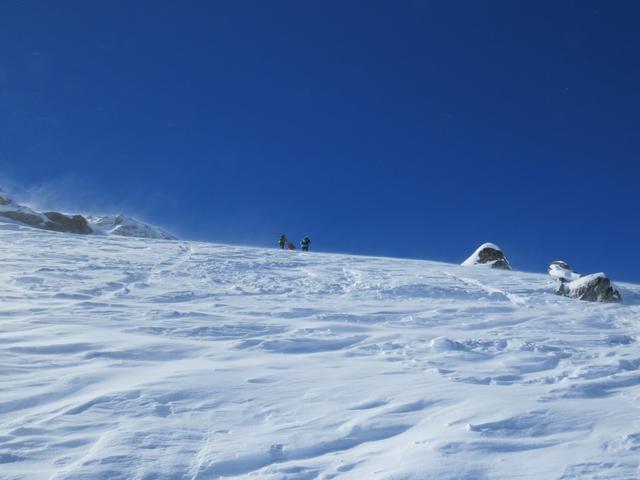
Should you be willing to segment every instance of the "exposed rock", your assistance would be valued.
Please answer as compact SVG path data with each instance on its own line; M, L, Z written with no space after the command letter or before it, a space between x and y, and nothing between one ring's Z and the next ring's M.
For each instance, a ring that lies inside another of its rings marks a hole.
M50 212L42 213L35 211L28 207L16 203L2 194L0 194L0 217L4 217L27 225L36 228L62 232L81 234L90 234L91 230L85 218L80 215L66 215L59 212Z
M82 215L69 215L53 211L42 213L36 211L28 207L15 203L0 190L0 216L31 227L60 232L79 234L88 234L95 233L100 234L147 238L173 240L177 239L173 235L157 227L139 221L133 218L122 215L113 215L86 217Z
M460 265L464 266L483 265L488 265L492 268L498 269L511 270L511 267L503 252L497 245L490 243L485 243L476 249L476 251L466 260Z
M14 202L3 194L0 194L0 217L4 217L14 221L22 223L35 228L43 228L47 220L45 216L25 206L19 205Z
M44 227L49 230L79 234L88 234L92 231L88 224L86 219L81 215L75 215L71 216L56 212L45 212L44 214L49 220Z
M45 222L42 216L36 213L32 213L28 211L20 210L8 210L6 211L0 211L0 216L2 216L25 224L37 228L44 228Z
M555 292L560 295L587 301L610 302L622 302L622 296L609 279L603 273L599 273L583 276L572 270L568 263L560 260L551 262L549 266L548 271L550 275L558 280Z
M604 273L595 273L597 274L586 275L572 281L560 281L556 289L557 294L586 301L609 302L622 302L622 296L609 279Z

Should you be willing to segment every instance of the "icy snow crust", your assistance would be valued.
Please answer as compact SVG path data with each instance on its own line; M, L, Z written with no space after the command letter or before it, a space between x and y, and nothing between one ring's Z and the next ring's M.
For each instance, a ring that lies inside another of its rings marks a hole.
M145 239L65 235L1 223L0 232L3 248L0 296L0 479L90 480L255 478L268 479L637 479L640 459L640 411L639 286L626 285L621 289L627 304L594 304L553 295L554 280L545 275L467 268L432 262L319 254Z

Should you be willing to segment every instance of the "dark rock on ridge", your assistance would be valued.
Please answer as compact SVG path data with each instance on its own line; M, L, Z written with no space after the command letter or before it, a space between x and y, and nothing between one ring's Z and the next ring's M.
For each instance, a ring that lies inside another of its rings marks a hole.
M84 234L110 235L169 240L177 240L174 236L160 228L124 215L107 215L95 216L69 215L53 211L42 213L25 206L15 203L0 191L0 216L35 228L67 233Z
M47 212L43 214L35 211L28 207L17 204L7 197L0 193L0 217L4 217L27 225L36 228L61 232L81 234L90 234L92 231L85 217L81 215L68 215L58 212Z
M485 243L476 249L476 251L466 260L462 264L463 266L482 265L489 265L495 269L511 270L511 267L503 252L497 245L490 243Z
M28 225L37 228L44 228L43 224L43 220L41 216L37 214L24 211L16 210L12 210L10 211L0 211L0 215L5 217Z
M78 215L69 216L58 212L45 212L44 215L50 220L45 224L44 228L49 230L79 234L88 234L92 232L85 217Z

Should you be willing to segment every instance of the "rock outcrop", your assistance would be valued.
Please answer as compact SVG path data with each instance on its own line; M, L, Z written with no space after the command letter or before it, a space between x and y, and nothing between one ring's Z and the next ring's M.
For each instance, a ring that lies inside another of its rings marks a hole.
M558 260L551 263L548 270L549 274L558 280L555 292L560 295L587 301L608 302L622 302L622 297L620 293L604 273L599 273L582 276L571 269L570 265L566 262Z
M49 212L43 213L37 212L28 207L16 203L4 195L0 193L0 216L35 228L63 232L81 234L88 234L92 232L86 220L82 215L68 215L58 212Z
M7 210L5 211L0 211L0 216L31 226L37 228L44 228L46 221L43 216L34 212L27 211L23 210Z
M57 212L47 212L43 214L49 219L44 228L49 230L79 234L88 234L92 232L85 217L81 215L74 215L70 216Z
M503 252L497 245L490 243L485 243L476 249L474 253L461 264L463 266L486 265L496 269L511 270L511 267Z
M556 290L556 294L587 301L604 302L608 303L621 302L622 298L621 294L604 273L596 273L594 274L586 275L569 282L559 282Z
M89 234L94 233L99 234L173 240L174 236L161 229L122 215L114 215L87 217L80 215L69 215L54 211L40 213L28 207L16 203L0 192L0 217L32 227L47 230L78 234Z

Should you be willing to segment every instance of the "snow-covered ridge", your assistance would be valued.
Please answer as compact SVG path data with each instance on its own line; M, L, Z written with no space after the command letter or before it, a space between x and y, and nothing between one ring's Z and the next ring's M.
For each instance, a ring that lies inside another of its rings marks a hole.
M97 234L175 240L175 237L162 229L121 214L117 215L89 216L77 215L70 215L58 212L38 212L26 206L20 205L7 197L0 190L0 220L15 222L32 227L41 229L80 234Z
M162 229L142 222L127 216L121 214L117 215L93 216L88 216L87 219L94 233L100 233L110 235L151 238L156 239L175 240L175 237Z
M0 222L0 241L4 247L0 275L0 479L7 480L216 479L220 478L382 480L436 478L440 480L637 478L639 472L640 428L637 403L640 396L640 285L620 285L627 304L587 303L553 294L554 279L549 276L419 261L282 251L146 239L63 235Z

